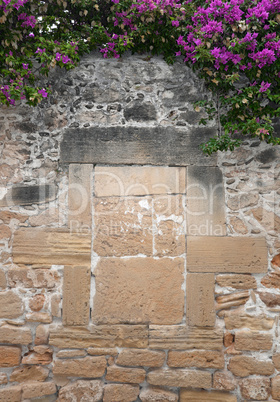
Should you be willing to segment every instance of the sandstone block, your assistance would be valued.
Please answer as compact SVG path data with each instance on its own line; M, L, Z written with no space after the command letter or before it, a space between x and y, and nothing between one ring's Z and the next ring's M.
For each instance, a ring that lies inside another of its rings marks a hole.
M49 331L48 326L39 324L41 325L39 325L37 326L36 331L35 341L35 345L43 345L48 343L49 333Z
M56 271L51 271L48 269L35 269L19 268L11 269L7 272L8 284L10 287L39 288L43 288L52 289L57 285L59 281L59 277Z
M261 401L268 399L271 393L270 379L269 378L261 377L255 377L257 378L252 378L244 379L239 382L241 393L243 397L244 398L256 400L263 400Z
M216 282L219 286L224 287L231 287L237 289L256 289L257 287L256 279L251 275L249 274L224 274L222 275L217 275L216 278Z
M187 318L189 326L197 326L201 327L214 326L216 317L215 313L214 298L214 287L215 281L214 274L197 274L189 273L187 276Z
M245 377L256 374L259 375L266 375L268 376L274 374L274 367L271 361L262 361L250 356L235 356L230 359L228 369L236 376Z
M29 382L22 385L22 395L24 399L31 398L35 398L42 397L47 395L51 395L56 393L56 386L54 382L43 382L45 383L32 381L33 382Z
M163 194L176 194L185 192L185 168L169 167L147 167L143 166L109 167L105 167L97 166L95 169L95 194L97 197L126 196L132 196L134 195L141 196Z
M10 377L10 381L13 382L17 382L38 381L45 381L49 374L49 370L40 366L29 365L31 366L18 367L14 369Z
M94 299L94 308L92 317L95 323L102 324L109 323L113 324L122 323L131 323L176 324L181 322L183 317L184 303L184 293L181 288L184 280L183 276L184 268L184 260L180 258L172 259L163 259L155 260L151 258L111 259L106 258L100 260L95 271L96 281L96 293Z
M0 367L11 367L19 365L21 360L21 350L19 347L5 346L0 346Z
M20 297L13 291L6 291L4 292L0 292L0 318L16 318L22 315L23 311L22 301Z
M149 372L147 378L148 383L152 385L162 386L177 387L182 387L205 388L211 388L212 384L212 380L211 373L206 371L191 370L175 369L160 369L153 371Z
M228 207L234 211L238 211L239 210L247 207L256 205L258 203L259 195L254 193L247 193L243 194L235 195L229 198L227 203Z
M20 386L13 386L9 387L0 389L0 402L19 402L21 401L22 387Z
M198 402L211 402L209 401L218 402L237 402L237 400L236 396L228 393L213 391L207 392L209 391L197 391L185 390L183 388L180 392L180 401L182 402L186 402L188 401L193 402L197 401Z
M42 323L49 324L52 322L52 317L49 313L37 312L33 312L35 313L30 313L26 314L26 321L29 322L38 322Z
M52 316L59 318L61 317L61 307L60 309L61 295L59 294L53 294L51 297L51 310Z
M111 366L107 368L106 380L109 381L114 382L118 382L134 384L139 384L145 381L146 373L144 369L128 368L124 368L115 366Z
M275 320L272 318L264 315L254 316L247 315L243 315L241 313L237 314L231 314L227 315L224 317L226 329L230 330L242 328L248 328L252 330L260 330L260 331L273 329L272 328Z
M0 272L0 288L6 288L7 284L5 272L1 269Z
M31 331L29 328L20 328L10 325L4 325L0 327L0 343L16 344L27 345L32 342L32 338Z
M169 351L168 355L168 359L167 363L169 367L186 367L207 368L211 368L222 369L224 366L224 356L222 352L209 351L198 350L194 351Z
M75 266L64 266L63 293L63 325L87 325L89 320L90 286L91 278L91 274L90 267Z
M271 379L272 395L272 397L279 401L280 397L280 375L277 375L277 376Z
M280 353L277 353L272 356L272 360L274 365L277 370L280 370Z
M249 211L247 211L247 214L250 215L252 214L253 216L257 221L266 231L270 231L275 230L273 231L279 232L280 228L280 218L273 212L268 211L264 208L259 207L253 209Z
M9 226L2 224L0 224L0 239L1 241L7 239L9 239L10 238L12 233L10 228L9 227Z
M229 222L234 232L238 234L243 234L243 235L248 233L248 229L245 223L239 218L235 216L231 216Z
M255 331L241 330L240 331L236 331L235 336L235 348L238 350L246 350L250 351L257 350L270 350L272 346L272 342L273 342L271 334L263 334L259 332Z
M79 349L68 349L70 350L64 349L66 350L61 350L56 353L56 357L59 358L66 358L81 357L85 357L87 354L85 350Z
M57 230L28 228L19 230L14 234L13 251L13 259L15 263L22 264L43 264L50 265L54 264L59 265L86 265L90 264L91 256L91 236L68 232L61 230Z
M275 272L271 272L263 277L261 281L261 284L268 288L279 288L280 290L280 272L278 271L273 271Z
M21 214L16 212L12 212L7 210L5 211L0 211L0 220L1 220L6 224L8 224L12 221L10 220L15 220L21 223L23 223L28 219L28 215Z
M37 312L41 310L44 306L45 301L45 297L44 294L37 294L31 298L29 302L29 306L31 310Z
M145 350L135 349L123 349L119 354L116 363L121 366L138 366L157 367L161 367L165 360L165 353L160 351Z
M267 292L263 291L259 291L257 292L262 302L265 303L267 307L272 307L279 306L280 304L280 295Z
M188 236L187 243L188 252L187 263L188 271L193 272L224 272L247 273L263 273L267 271L267 248L265 238L224 237L200 236Z
M8 381L7 374L5 373L0 373L0 385L3 385L8 383Z
M217 370L214 374L213 379L213 388L218 390L225 391L231 391L235 390L237 383L236 385L236 380L232 375L231 373L227 372L219 372Z
M41 350L37 349L37 351L31 351L25 354L22 360L23 365L24 364L37 365L37 364L46 365L50 364L52 361L53 350L51 349L42 345L38 346L35 346L35 348L43 348Z
M168 391L163 389L157 388L153 388L149 389L145 389L140 392L140 398L142 402L177 402L178 400L178 396L176 393Z
M91 381L79 380L72 383L64 386L60 389L59 393L58 402L80 401L84 400L94 402L99 402L102 400L103 392L103 385L101 381L95 380Z
M119 384L108 384L106 385L105 386L104 393L103 402L132 402L136 400L138 396L139 392L139 386L137 385Z
M87 353L90 355L97 356L103 356L101 355L108 356L116 356L118 355L118 351L117 348L94 348L90 347L87 349Z
M86 357L81 359L76 359L58 360L54 361L53 372L54 374L62 376L77 377L94 378L101 377L104 375L107 364L105 357Z

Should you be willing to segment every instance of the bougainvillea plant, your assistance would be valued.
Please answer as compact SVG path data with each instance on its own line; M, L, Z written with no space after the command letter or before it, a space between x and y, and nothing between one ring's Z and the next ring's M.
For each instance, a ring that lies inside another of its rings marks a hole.
M202 125L215 118L218 124L218 135L201 146L206 155L219 150L232 150L241 143L241 135L256 137L273 145L280 144L280 140L275 133L273 124L280 115L280 0L73 0L69 1L59 0L0 0L0 103L12 105L21 100L35 107L42 99L48 97L51 88L40 87L40 76L48 74L49 70L56 66L70 69L75 67L83 54L98 48L105 58L112 57L119 58L126 51L163 55L167 63L173 63L178 56L201 77L212 94L211 99L197 102L194 107L198 112L202 107L207 113L209 118L201 120Z

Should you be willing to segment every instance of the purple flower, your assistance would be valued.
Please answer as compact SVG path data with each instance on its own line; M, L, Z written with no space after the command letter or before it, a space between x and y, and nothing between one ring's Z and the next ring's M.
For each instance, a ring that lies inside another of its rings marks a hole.
M61 54L57 52L56 55L55 59L57 60L55 61L60 61L61 59Z
M173 22L172 20L172 26L178 27L179 25L179 21L178 20L174 20Z
M271 83L266 82L262 81L261 86L259 92L266 92L269 88L271 85Z
M22 63L23 69L28 70L28 64L26 64Z
M48 95L47 91L44 89L42 89L37 91L39 92L37 93L41 94L43 98L46 98Z

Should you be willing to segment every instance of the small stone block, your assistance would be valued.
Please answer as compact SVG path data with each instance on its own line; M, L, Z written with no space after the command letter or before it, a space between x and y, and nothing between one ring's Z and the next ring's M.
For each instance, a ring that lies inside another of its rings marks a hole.
M149 372L147 378L148 383L152 385L164 386L173 387L182 387L205 388L211 388L212 384L212 377L210 372L204 371L193 370L175 369L160 369L153 371Z
M237 402L237 400L236 396L228 393L213 391L196 391L181 389L180 394L180 402L196 402L194 401L201 402Z
M12 206L19 205L30 205L35 204L46 203L55 199L56 197L56 189L55 185L32 185L30 186L18 186L12 187L2 199L0 199L0 207Z

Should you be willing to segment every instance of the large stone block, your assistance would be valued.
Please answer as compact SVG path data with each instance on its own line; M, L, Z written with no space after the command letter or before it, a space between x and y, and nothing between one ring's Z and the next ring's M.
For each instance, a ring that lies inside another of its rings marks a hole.
M211 368L222 369L224 366L224 356L222 352L212 351L197 350L193 351L169 351L168 355L168 359L167 363L169 367L185 367L206 368Z
M16 318L22 315L23 311L23 307L21 298L13 291L11 289L10 291L0 292L0 318Z
M114 366L110 366L107 368L106 381L115 382L138 384L145 382L146 372L144 369L134 368L126 368Z
M19 365L21 360L21 350L19 347L5 346L0 346L0 367L11 367Z
M18 186L12 187L0 201L0 207L12 206L17 205L28 205L44 203L54 200L56 197L56 189L55 185L32 185L30 186Z
M0 389L0 402L19 402L21 401L22 387L19 385L15 386L14 386L3 388Z
M107 364L105 357L87 357L79 359L74 359L58 360L54 361L53 370L54 375L64 376L75 377L96 378L101 377L104 375Z
M102 400L103 392L103 385L101 381L97 380L88 381L82 380L77 381L66 385L61 388L59 392L59 396L58 400L59 402L80 401L84 400L94 402L99 402Z
M27 345L32 342L32 336L30 328L26 328L16 327L12 325L4 325L0 327L0 343L16 344Z
M215 391L195 391L182 389L180 392L180 401L183 402L188 402L186 401L193 402L237 402L237 397L234 395L227 393Z
M92 318L94 322L100 324L109 323L113 324L122 323L131 323L176 324L181 322L183 318L184 304L184 293L182 289L184 266L184 260L180 258L172 259L165 258L156 260L151 258L111 259L105 258L100 260L95 271L96 283L96 293L94 299L94 306Z
M257 331L241 330L240 331L236 331L235 336L235 348L238 350L256 351L263 350L270 350L272 347L273 343L272 334L268 333L262 333Z
M30 228L26 229L20 229L15 233L13 245L13 259L15 263L22 264L45 264L50 265L54 264L59 265L89 265L91 260L91 236L73 233L61 230L47 230L41 229Z
M22 389L22 396L24 400L29 399L44 397L44 396L51 395L56 393L56 386L54 382L46 382L42 383L34 381L32 381L27 383L23 384Z
M189 236L187 239L187 248L188 252L187 259L187 269L191 272L211 272L258 273L265 273L267 270L267 248L265 238L226 237L204 236Z
M103 402L133 402L138 399L137 398L139 393L139 385L119 384L109 384L105 385L104 393Z
M154 385L173 387L182 387L205 388L211 388L212 384L212 377L210 372L205 371L177 369L159 369L154 371L149 372L147 376L147 380L149 384Z
M19 367L15 368L12 373L10 377L10 381L13 382L26 382L31 380L36 381L45 381L49 374L49 370L48 369L41 366L37 366L33 365L27 366Z
M112 127L96 127L68 129L65 130L63 140L61 144L61 163L68 163L118 164L168 165L183 166L195 164L205 166L216 166L216 156L208 158L204 155L199 147L201 143L206 141L216 133L215 128L203 128L181 129L173 127L138 127L132 126L128 127L118 126Z
M123 349L119 354L116 363L121 366L138 366L157 367L161 367L165 360L165 353L162 351L143 350L137 349Z
M249 356L235 356L230 359L228 369L236 376L245 377L256 374L269 376L273 374L275 369L273 363L270 361L259 360L253 357Z
M63 305L62 309L63 313L63 325L87 325L89 320L90 306L89 308L90 300L90 290L91 274L90 267L68 266L64 266L63 293Z
M224 287L231 287L237 289L256 289L257 285L255 277L250 274L222 274L216 276L216 281L219 286Z

